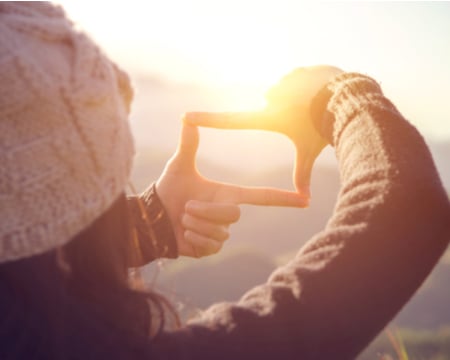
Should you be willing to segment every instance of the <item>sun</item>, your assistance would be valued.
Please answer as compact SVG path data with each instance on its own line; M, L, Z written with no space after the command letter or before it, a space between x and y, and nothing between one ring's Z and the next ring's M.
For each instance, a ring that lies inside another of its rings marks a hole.
M204 65L210 69L205 79L209 84L227 87L230 93L235 95L235 104L236 108L249 109L260 108L264 106L265 92L282 77L290 67L289 60L289 45L281 29L268 28L262 26L251 31L244 31L246 24L234 24L233 29L219 28L214 35L213 50L209 55L205 54L209 63Z
M266 92L295 67L316 64L321 54L320 32L314 20L302 6L291 2L282 6L275 1L263 2L256 0L232 0L212 2L207 0L171 0L156 3L130 0L125 7L120 3L110 2L106 14L104 2L94 2L63 0L62 4L69 16L94 38L108 55L136 77L146 73L167 79L173 83L185 83L199 85L208 90L213 98L210 103L217 103L222 111L239 111L262 110L266 105Z
M214 87L223 87L236 94L236 107L253 108L262 106L264 102L264 92L287 72L291 70L297 60L293 54L293 32L284 15L277 14L279 7L265 4L255 0L240 1L234 0L214 2L203 0L155 2L130 1L126 7L120 6L113 2L109 6L106 14L104 2L93 2L64 0L60 2L71 17L101 45L111 57L131 71L154 72L178 82L199 83ZM120 27L116 20L120 18Z

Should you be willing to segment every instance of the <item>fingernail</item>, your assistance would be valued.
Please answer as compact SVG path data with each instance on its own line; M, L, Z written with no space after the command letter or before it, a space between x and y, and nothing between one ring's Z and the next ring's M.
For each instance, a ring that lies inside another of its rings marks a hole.
M301 196L309 201L309 200L311 197L310 189L309 186L304 186L300 188L299 187L298 192L300 195Z
M308 208L310 203L310 199L309 197L305 197L301 196L301 200L300 201L301 207L306 208Z
M298 189L297 188L298 195L299 193L300 202L301 202L304 208L309 207L311 196L309 186L304 186Z
M185 123L189 123L193 121L192 120L197 116L197 113L195 112L186 112L188 113L184 113L183 118L183 119Z

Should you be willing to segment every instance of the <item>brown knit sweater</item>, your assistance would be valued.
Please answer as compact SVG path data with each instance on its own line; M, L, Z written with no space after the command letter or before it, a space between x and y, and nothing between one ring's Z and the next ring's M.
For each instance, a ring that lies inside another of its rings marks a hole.
M180 330L164 333L154 341L154 358L167 359L353 359L376 336L410 298L422 283L447 247L450 236L450 205L425 142L416 130L383 95L378 83L364 75L347 73L336 77L320 95L318 103L328 107L316 112L315 125L324 137L335 147L342 184L334 212L325 228L301 248L294 260L276 270L264 284L248 291L238 302L215 304Z

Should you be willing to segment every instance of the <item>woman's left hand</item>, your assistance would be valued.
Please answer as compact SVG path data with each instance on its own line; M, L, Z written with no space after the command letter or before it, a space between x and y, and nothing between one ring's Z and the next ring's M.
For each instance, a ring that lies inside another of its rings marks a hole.
M281 79L279 83L270 89L267 95L267 106L263 111L243 112L228 112L224 113L196 112L187 113L184 118L185 122L192 125L226 129L254 129L272 131L286 135L291 139L296 148L293 179L297 191L305 197L310 197L310 182L313 165L317 157L329 142L321 136L315 127L311 115L311 108L313 99L328 83L333 78L343 72L341 69L327 65L319 65L317 66L305 67L296 69Z
M308 199L303 197L296 192L272 188L246 187L213 181L201 176L196 167L196 154L199 142L199 135L197 127L191 125L183 124L178 150L168 162L162 174L156 184L156 190L169 216L175 231L179 255L194 257L200 257L217 253L222 247L224 242L229 236L229 226L240 218L239 204L244 204L301 207L307 207Z

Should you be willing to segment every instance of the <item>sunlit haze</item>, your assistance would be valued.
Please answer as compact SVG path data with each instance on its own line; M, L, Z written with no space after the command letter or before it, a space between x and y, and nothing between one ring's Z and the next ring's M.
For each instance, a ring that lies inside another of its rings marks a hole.
M144 74L161 77L175 83L222 89L234 101L226 103L232 108L253 108L264 106L264 92L282 76L296 67L323 63L335 65L347 71L358 71L371 75L381 83L385 92L406 116L428 139L443 140L450 138L450 107L448 99L450 92L450 3L383 3L347 2L307 3L299 1L281 0L274 1L244 0L210 1L204 0L166 0L160 1L95 2L91 1L61 1L71 18L93 37L113 59L135 76ZM144 119L153 122L158 124L158 119ZM280 145L275 139L272 148ZM180 100L173 97L174 105Z

